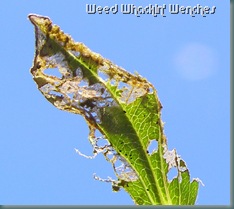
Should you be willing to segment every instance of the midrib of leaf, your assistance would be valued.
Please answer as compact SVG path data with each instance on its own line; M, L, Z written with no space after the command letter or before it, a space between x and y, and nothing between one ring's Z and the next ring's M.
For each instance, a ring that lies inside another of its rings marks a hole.
M162 176L164 184L164 186L166 194L167 200L166 205L172 205L171 199L168 189L169 189L168 187L167 174L165 172L165 168L163 167L163 163L165 160L163 157L163 151L162 153L163 147L162 148L161 143L162 145L161 138L163 134L164 133L161 133L159 138L160 138L159 144L160 148L159 150L158 148L160 159L160 161Z

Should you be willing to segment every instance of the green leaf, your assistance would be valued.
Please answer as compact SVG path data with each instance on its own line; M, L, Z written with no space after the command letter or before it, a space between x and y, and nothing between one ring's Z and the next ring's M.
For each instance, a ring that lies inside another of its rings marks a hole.
M75 43L72 38L61 31L58 26L52 24L49 18L36 15L29 15L29 18L35 27L36 41L36 52L31 73L40 91L48 101L58 108L69 112L82 115L85 119L89 127L90 131L89 138L94 150L94 154L103 153L107 161L111 163L117 177L117 180L108 179L112 182L113 191L119 191L120 187L128 192L136 204L141 205L190 205L195 204L198 190L199 181L194 179L191 183L189 172L183 160L177 155L175 150L169 151L167 148L167 143L166 138L163 132L163 123L161 120L161 104L158 98L157 93L153 85L139 75L133 75L98 54L93 52L82 43ZM167 175L169 170L174 167L178 170L178 175L171 181L168 180ZM59 72L61 76L49 75L45 71L50 68ZM158 145L152 153L149 152L149 147L154 140ZM101 147L98 142L102 139L106 140L106 144ZM102 137L97 137L97 132L101 133Z

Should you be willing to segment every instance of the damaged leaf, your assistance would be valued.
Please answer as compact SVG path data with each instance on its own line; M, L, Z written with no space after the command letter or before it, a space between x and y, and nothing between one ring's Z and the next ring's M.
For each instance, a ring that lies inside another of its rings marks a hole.
M36 41L36 51L33 66L31 69L31 73L38 88L45 98L57 108L63 110L73 113L82 115L90 128L89 139L93 147L94 156L99 153L103 154L107 161L111 163L115 172L117 179L115 180L110 179L104 180L96 176L94 178L104 181L111 182L113 191L118 191L122 188L129 193L135 203L139 205L191 205L195 204L199 183L195 178L191 183L189 172L184 161L177 155L175 150L169 151L167 148L167 143L166 138L163 132L163 123L161 120L161 104L158 98L157 93L153 85L144 78L139 75L133 75L98 54L93 52L82 43L74 42L70 36L62 32L58 26L52 24L49 18L32 14L28 17L35 27ZM171 181L168 180L167 175L169 170L174 167L178 170L178 175ZM149 153L149 146L153 141L157 143L157 148ZM55 72L53 76L47 73L48 69ZM100 140L105 140L105 145L99 145Z

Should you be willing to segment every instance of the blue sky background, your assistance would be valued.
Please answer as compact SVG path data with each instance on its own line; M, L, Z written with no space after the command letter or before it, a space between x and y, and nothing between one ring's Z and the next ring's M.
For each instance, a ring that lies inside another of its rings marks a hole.
M81 116L60 111L46 101L38 90L29 72L34 56L34 28L27 18L28 13L33 13L48 16L76 41L83 42L91 49L131 72L136 71L153 83L157 90L163 107L162 113L169 149L176 148L178 153L187 163L192 178L200 178L206 186L200 186L197 205L230 205L230 56L229 1L212 0L166 1L130 0L126 1L102 0L96 1L92 0L82 1L71 0L61 1L46 1L36 0L32 1L0 0L0 38L1 42L0 53L0 69L1 75L0 100L0 204L58 204L81 205L133 205L132 200L124 190L114 194L111 189L111 184L100 182L93 179L93 172L103 178L114 177L111 165L105 161L102 155L91 161L75 154L74 147L88 155L92 155L92 148L88 141L88 128L84 120ZM198 15L192 17L188 14L171 15L166 9L166 17L147 15L140 16L119 14L113 15L91 15L86 13L86 3L95 3L99 5L110 5L128 3L145 6L149 4L178 4L186 6L216 6L216 13L205 17Z

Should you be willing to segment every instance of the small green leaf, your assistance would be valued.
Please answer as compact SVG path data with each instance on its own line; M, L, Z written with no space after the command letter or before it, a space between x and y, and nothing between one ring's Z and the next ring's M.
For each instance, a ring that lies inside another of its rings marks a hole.
M183 160L176 154L175 150L168 151L166 138L163 132L163 123L161 120L161 104L158 98L157 93L153 85L139 75L133 75L98 54L93 52L82 43L76 43L67 35L62 32L58 26L52 24L49 18L36 15L29 15L29 18L35 27L36 41L36 52L31 73L40 91L48 101L58 108L69 112L82 115L85 119L89 127L90 131L89 138L94 150L94 154L103 153L105 157L113 166L117 180L106 180L112 182L113 191L117 191L121 188L125 189L130 195L135 203L139 205L191 205L195 204L199 183L197 179L190 182L190 177L189 172ZM168 180L167 175L169 171L174 166L178 171L178 175L171 181ZM47 75L46 70L50 68L57 69L61 76ZM149 147L152 141L157 142L157 148L150 154ZM106 139L106 145L102 146L97 144L100 139ZM96 130L101 133L103 137L97 137ZM121 163L120 167L117 163Z

